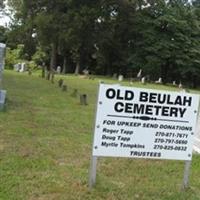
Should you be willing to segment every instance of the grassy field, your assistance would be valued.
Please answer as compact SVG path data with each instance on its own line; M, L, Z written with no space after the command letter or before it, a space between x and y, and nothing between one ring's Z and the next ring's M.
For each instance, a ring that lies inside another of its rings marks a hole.
M30 76L9 71L4 72L4 87L8 93L8 98L6 111L0 113L0 199L3 200L200 200L200 156L194 154L190 179L190 188L183 192L180 191L183 175L184 162L180 161L167 161L134 159L102 158L98 161L97 183L94 189L88 190L88 175L92 145L94 116L96 96L99 79L91 80L73 76L62 76L68 86L68 92L63 92L58 88L57 83L53 84L39 77L39 73ZM78 89L79 93L84 93L88 94L89 106L80 106L79 99L71 96L74 89ZM161 86L149 85L145 87L170 90L175 88ZM139 87L144 87L139 83L135 83L134 86ZM106 79L107 83L114 81ZM56 77L57 81L61 76Z

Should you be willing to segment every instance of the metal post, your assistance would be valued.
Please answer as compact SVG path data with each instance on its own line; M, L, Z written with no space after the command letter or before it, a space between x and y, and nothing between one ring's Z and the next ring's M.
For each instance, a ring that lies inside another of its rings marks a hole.
M183 180L182 189L183 190L189 187L189 177L190 173L191 161L185 161L184 176Z
M96 173L97 169L96 171L97 161L97 156L93 156L93 154L92 152L91 161L89 175L89 187L91 190L94 185L95 185L96 181ZM99 96L99 92L100 84L102 83L99 83L97 99L95 115L94 125L93 129L95 131L93 131L95 135L96 117L97 119L97 111ZM94 136L93 139L93 143L92 147L94 148Z
M92 156L90 170L89 185L89 187L91 190L94 185L95 185L96 181L96 171L97 161L97 157L96 156Z

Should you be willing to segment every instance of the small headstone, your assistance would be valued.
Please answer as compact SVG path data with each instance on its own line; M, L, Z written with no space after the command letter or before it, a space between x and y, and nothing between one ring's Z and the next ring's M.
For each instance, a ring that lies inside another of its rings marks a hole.
M142 77L141 82L142 84L146 84L145 79L145 77Z
M123 77L124 79L123 75L119 75L118 77L118 81L121 81L119 82L123 81Z
M177 85L175 80L174 82L173 80L172 85L175 86Z
M182 83L179 83L178 87L180 88L178 89L182 89L183 87Z
M155 82L155 83L160 84L162 84L162 78L161 77L156 81Z
M137 78L140 79L142 75L142 70L141 68L137 74Z
M147 83L151 82L150 77L150 75L148 74L144 77L146 78L146 82L149 82Z
M80 97L80 104L83 105L88 105L87 99L87 95L85 94L81 94Z
M14 69L17 73L18 72L20 71L20 67L21 67L20 63L18 63L14 65Z
M88 76L89 74L89 70L87 69L85 69L82 71L85 76Z
M100 80L99 79L99 84L104 84L104 81Z
M62 91L65 92L67 91L67 85L63 85L62 87Z
M26 67L25 63L21 63L21 66L19 72L21 72L22 73L26 71Z
M64 80L63 82L63 79L60 79L58 82L58 86L61 88L63 84Z
M78 90L76 89L74 89L73 93L70 95L73 97L77 97L78 95Z
M59 75L61 72L61 67L59 66L58 65L56 71Z
M113 75L113 79L117 79L117 73L114 73Z

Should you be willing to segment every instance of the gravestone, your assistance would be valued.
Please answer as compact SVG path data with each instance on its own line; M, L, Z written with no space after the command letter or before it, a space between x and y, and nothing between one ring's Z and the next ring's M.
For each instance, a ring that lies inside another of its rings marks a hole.
M162 78L161 77L156 81L155 82L155 83L160 84L162 84Z
M20 63L18 63L14 65L14 70L17 72L19 72L21 67Z
M83 105L88 105L87 99L87 95L85 94L81 94L80 97L80 104Z
M4 106L6 98L6 91L4 90L2 90L2 81L3 75L4 65L4 61L5 55L6 45L2 43L0 43L0 108L1 110Z
M143 77L142 76L141 82L142 84L146 84L145 80L146 81L145 79L147 78Z
M114 73L113 75L113 79L117 79L117 73Z
M62 87L62 91L65 92L67 91L67 85L63 85Z
M26 71L26 64L25 63L21 63L21 66L19 72L23 73L24 72Z
M123 81L124 78L123 75L119 75L118 77L118 81L121 81L119 82Z
M142 75L142 70L141 68L137 74L137 79L140 79Z
M76 89L74 89L73 93L70 95L73 97L77 97L78 95L78 90Z
M174 82L173 80L172 85L175 86L177 85L175 80Z
M180 88L178 89L182 89L183 87L182 83L179 83L178 87Z
M89 70L87 69L85 69L82 71L85 76L88 76L89 74Z
M60 79L58 82L58 86L61 88L64 82L63 79Z
M62 67L58 66L56 71L59 75L61 72L61 68Z

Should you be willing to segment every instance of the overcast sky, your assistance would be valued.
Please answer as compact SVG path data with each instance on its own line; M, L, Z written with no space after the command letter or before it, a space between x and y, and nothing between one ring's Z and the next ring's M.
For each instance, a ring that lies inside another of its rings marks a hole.
M8 24L10 20L9 17L5 16L1 17L0 18L0 24L1 26L5 26L6 24L7 22Z

